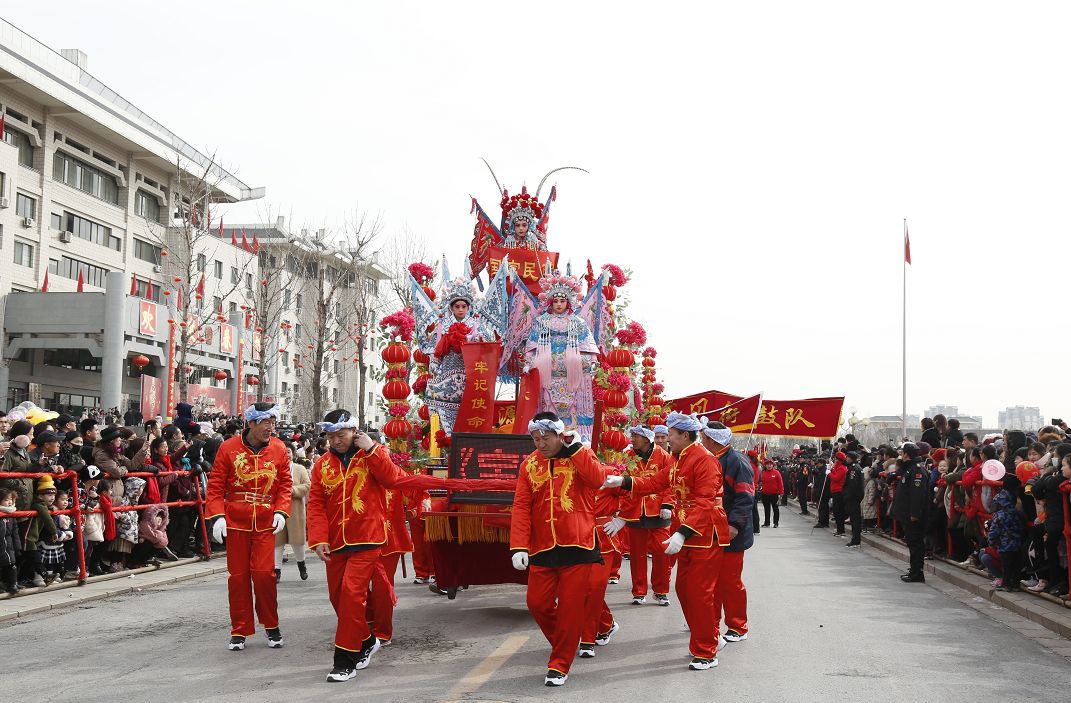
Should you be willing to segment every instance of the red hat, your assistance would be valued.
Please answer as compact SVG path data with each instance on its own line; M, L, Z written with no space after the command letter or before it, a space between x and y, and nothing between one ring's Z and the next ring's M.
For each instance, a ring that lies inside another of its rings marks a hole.
M845 462L847 460L847 456L844 452L838 451L834 455L837 460L841 462Z

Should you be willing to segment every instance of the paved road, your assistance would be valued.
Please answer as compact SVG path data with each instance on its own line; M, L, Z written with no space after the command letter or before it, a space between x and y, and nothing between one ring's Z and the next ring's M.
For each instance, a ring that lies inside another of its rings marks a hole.
M46 614L0 626L0 657L4 699L25 700L42 695L54 700L307 701L371 696L375 701L582 701L709 700L715 690L736 700L811 701L817 696L838 701L1061 700L1071 685L1071 669L1066 660L925 585L902 585L895 569L859 551L843 549L843 542L789 514L778 530L764 530L747 559L745 575L751 602L752 639L724 650L717 670L688 672L687 637L679 607L630 606L627 581L611 589L611 601L623 628L610 646L600 648L595 660L578 660L564 689L542 687L548 648L525 609L521 587L483 587L461 594L452 603L408 582L400 585L394 644L375 655L371 667L346 684L327 684L333 626L321 565L314 565L308 582L297 581L295 566L288 563L279 595L286 648L269 651L258 636L243 653L226 652L225 576L216 576Z

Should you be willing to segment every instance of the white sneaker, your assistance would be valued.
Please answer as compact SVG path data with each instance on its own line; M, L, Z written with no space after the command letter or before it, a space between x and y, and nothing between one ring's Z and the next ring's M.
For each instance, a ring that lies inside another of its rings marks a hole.
M654 603L660 606L670 606L670 601L667 594L659 594L655 593L653 597L654 599Z
M727 645L727 641L724 636L719 635L719 640L717 650L719 653Z
M615 621L614 621L610 630L605 633L597 634L595 640L595 644L599 646L604 646L608 644L610 640L620 629L620 625Z
M748 639L748 633L738 633L732 630L727 630L723 638L729 642L739 642Z
M595 658L595 646L591 644L580 644L578 651L578 656L581 658Z
M568 675L554 670L548 670L544 682L546 686L562 686L567 681Z
M711 659L706 659L694 657L690 663L688 668L691 670L705 670L713 668L718 665L718 659L715 657Z
M646 596L634 596L631 602L632 605L641 605L645 604L646 600Z
M608 580L608 584L611 585L616 585L620 583L620 579L618 578L609 578Z

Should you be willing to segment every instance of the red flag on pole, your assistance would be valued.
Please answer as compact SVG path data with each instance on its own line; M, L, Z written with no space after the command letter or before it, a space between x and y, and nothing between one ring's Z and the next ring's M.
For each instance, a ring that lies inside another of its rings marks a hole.
M911 260L910 241L909 236L908 229L905 222L904 245L904 253L905 261L909 266L912 262Z
M231 244L237 248L238 244L235 233L232 229L231 236Z
M84 276L83 271L79 270L79 275L77 281L77 292L80 293L84 292Z
M0 112L0 140L4 139L5 131L5 113Z
M258 255L260 246L257 237L256 233L254 230L252 241L252 252Z
M224 236L224 222L222 216L219 223L219 235L222 239Z
M130 297L137 297L137 280L136 276L132 276L132 282L130 292Z
M197 295L203 299L205 292L205 274L202 272L202 276L198 285L196 289Z
M147 299L153 299L153 288L151 280L147 280L146 292L144 297Z
M248 252L252 252L251 251L244 228L243 227L241 234L242 234L241 245L244 250Z
M49 282L48 271L46 271L41 290L41 292L48 292Z

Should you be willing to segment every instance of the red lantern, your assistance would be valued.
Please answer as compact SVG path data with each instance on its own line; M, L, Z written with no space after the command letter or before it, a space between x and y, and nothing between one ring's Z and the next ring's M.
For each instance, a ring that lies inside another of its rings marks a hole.
M221 322L225 322L227 318L224 315L220 314L218 315L217 316L217 320Z
M247 384L251 386L255 386L259 385L260 381L258 377L254 375L249 375L246 380Z
M426 422L430 420L430 410L426 404L419 407L418 412L418 416L421 420Z
M603 286L603 292L605 300L609 302L613 302L616 298L616 288L613 286L608 284Z
M642 362L644 367L648 368L652 368L656 366L655 359L650 357L645 357Z
M213 373L213 378L218 381L222 381L227 379L228 375L226 371L218 369Z
M381 353L382 359L389 364L404 364L412 357L409 349L405 344L398 342L392 342L385 347Z
M628 396L625 392L615 389L607 390L605 401L605 406L608 408L622 408L628 404Z
M150 363L150 359L146 355L139 354L131 359L131 363L135 366L139 368L143 368Z
M398 401L405 400L411 394L411 387L404 381L398 380L394 380L385 384L382 393L385 398L390 401Z
M664 402L663 398L657 395L650 397L648 401L648 405L653 406L663 406Z
M624 368L631 367L635 360L635 354L630 350L622 348L614 348L607 355L607 361L613 368Z
M166 257L168 254L169 253L165 250L161 250L160 254L162 257Z
M188 376L192 374L194 371L194 367L190 364L186 364L183 368L184 373Z
M426 286L422 286L423 291L424 291L430 300L434 301L436 298L436 293L432 287L424 285Z
M613 429L604 431L601 438L604 446L616 451L621 451L628 447L630 443L629 437L619 430Z
M177 284L181 283L182 279L180 277L176 277L173 279L176 284Z
M395 440L407 437L411 431L412 426L408 421L403 418L393 418L384 425L383 432L389 439Z

